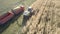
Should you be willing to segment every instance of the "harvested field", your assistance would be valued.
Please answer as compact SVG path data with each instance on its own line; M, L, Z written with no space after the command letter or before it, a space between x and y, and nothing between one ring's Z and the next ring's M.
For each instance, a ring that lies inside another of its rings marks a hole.
M36 2L35 2L31 5L33 8L35 13L27 22L26 24L21 31L23 32L21 34L60 34L60 4L59 4L60 3L60 0L36 0ZM19 34L20 34L20 33Z

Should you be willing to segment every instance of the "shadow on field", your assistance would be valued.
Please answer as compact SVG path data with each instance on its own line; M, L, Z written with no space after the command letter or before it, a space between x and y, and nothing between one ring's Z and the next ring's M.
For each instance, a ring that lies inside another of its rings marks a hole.
M14 21L15 21L21 16L23 12L15 16L10 20L6 23L2 25L0 25L0 34L4 32L3 31L7 29L8 28L10 24L14 23Z
M23 16L23 19L22 26L26 26L26 22L33 16L31 15L35 15L35 13L33 11L32 14L31 12L29 16Z
M22 26L26 26L26 22L28 21L30 17L24 16L23 17Z

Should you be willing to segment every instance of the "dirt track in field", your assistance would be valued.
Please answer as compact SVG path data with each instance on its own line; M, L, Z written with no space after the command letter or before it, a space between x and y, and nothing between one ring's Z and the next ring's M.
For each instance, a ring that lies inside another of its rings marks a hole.
M59 5L60 1L60 0L36 0L36 2L34 2L31 6L33 7L35 14L27 21L26 26L23 27L22 32L24 34L60 34L60 3Z

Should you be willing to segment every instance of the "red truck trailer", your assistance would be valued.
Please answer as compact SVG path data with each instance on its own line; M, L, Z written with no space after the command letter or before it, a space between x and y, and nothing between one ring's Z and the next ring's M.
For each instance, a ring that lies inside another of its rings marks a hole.
M14 13L13 13L9 11L9 12L6 13L1 16L0 17L0 25L5 23L13 17L14 17Z
M17 6L17 7L13 9L13 13L16 14L18 14L24 11L24 6Z
M19 6L15 8L14 7L13 11L11 10L4 14L0 16L0 25L5 23L10 20L10 19L14 17L14 15L16 15L24 11L24 6Z

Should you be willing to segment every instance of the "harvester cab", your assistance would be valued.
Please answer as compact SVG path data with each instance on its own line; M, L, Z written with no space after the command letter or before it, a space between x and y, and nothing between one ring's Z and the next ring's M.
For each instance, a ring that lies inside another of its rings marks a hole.
M33 8L31 7L27 7L29 8L25 11L24 11L23 15L27 17L30 17L31 16L33 12Z
M33 11L32 12L33 8L32 7L28 7L28 11L32 13Z

